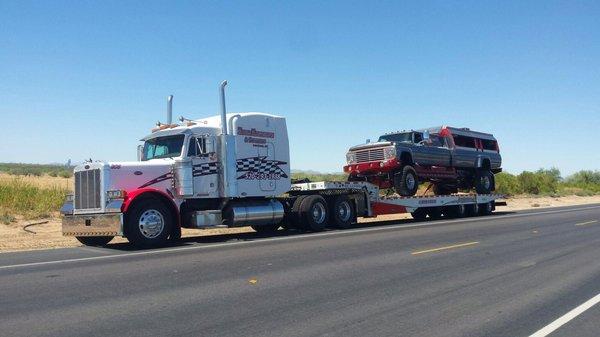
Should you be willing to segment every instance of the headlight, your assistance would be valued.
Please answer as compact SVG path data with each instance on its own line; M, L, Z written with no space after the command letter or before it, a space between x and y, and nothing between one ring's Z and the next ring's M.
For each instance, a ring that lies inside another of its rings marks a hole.
M109 199L124 199L126 194L127 193L123 190L110 190L106 192L108 200Z
M350 164L356 162L356 154L351 152L350 152L346 154L346 159L348 164Z
M386 147L383 152L384 154L384 159L387 160L392 159L396 157L396 148L394 147Z

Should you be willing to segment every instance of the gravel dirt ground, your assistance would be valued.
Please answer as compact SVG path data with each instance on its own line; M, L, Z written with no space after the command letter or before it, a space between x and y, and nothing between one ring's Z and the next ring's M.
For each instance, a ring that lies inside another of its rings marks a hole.
M62 237L60 219L57 214L50 219L28 220L19 219L9 224L0 224L0 253L4 252L82 246L74 237ZM596 203L600 203L600 196L579 197L574 195L564 197L515 197L507 200L507 206L497 208L503 211L511 211L527 209L564 206ZM252 232L252 228L244 227L232 229L190 230L184 229L182 235L188 237L215 235L219 234ZM401 215L388 215L370 219L362 219L358 222L370 222L409 219L410 215L405 214ZM124 238L116 238L111 242L125 242Z

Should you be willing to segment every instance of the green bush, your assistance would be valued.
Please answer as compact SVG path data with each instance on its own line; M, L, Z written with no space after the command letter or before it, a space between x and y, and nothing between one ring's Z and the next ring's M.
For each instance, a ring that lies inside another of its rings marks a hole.
M517 178L524 193L537 195L542 194L555 194L558 190L558 185L561 179L559 170L553 168L549 170L541 169L535 172L525 171L518 175Z
M519 181L516 176L506 172L502 172L495 175L496 192L502 194L510 195L514 195L523 193L523 191Z

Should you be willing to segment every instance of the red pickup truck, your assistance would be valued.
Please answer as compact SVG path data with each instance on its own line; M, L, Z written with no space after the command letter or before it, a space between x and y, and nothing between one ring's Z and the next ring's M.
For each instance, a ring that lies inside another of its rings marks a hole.
M457 128L444 126L418 130L404 131L385 134L375 143L369 143L352 147L347 154L347 164L343 169L349 176L349 181L367 181L375 184L382 188L394 188L397 193L403 196L411 196L415 194L420 182L432 182L435 194L442 195L456 193L460 189L476 189L477 193L488 194L495 189L494 173L501 172L501 158L497 141L492 134L473 131L467 128Z

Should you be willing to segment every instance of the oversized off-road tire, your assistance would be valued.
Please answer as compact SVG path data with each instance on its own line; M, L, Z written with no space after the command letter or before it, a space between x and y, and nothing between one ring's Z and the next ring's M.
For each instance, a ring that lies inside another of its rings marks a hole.
M300 220L307 230L314 231L320 231L324 229L328 222L329 216L329 209L326 200L322 196L316 195L310 195L305 198L302 202L300 206Z
M273 234L277 232L280 226L280 224L273 224L269 225L265 225L255 226L251 226L252 229L261 234Z
M454 194L458 192L458 188L446 185L439 183L441 184L434 184L433 189L433 191L435 195L449 195Z
M492 172L488 170L478 170L475 175L475 179L474 183L475 187L477 193L482 194L489 194L493 191L494 187L494 176Z
M411 215L415 221L422 221L426 219L427 213L425 209L421 208L418 208L420 209L417 209L413 212L411 212Z
M332 200L330 200L330 211L329 209L330 224L334 227L338 228L343 229L349 228L356 219L356 213L354 203L346 196L341 195L336 197Z
M125 234L127 238L134 246L146 248L154 247L158 247L165 244L169 236L174 225L174 217L170 209L161 201L155 198L145 198L134 203L126 213L125 222Z
M108 236L88 237L83 237L79 236L75 238L84 245L88 246L101 247L106 245L115 237L113 236Z
M399 195L404 196L414 196L418 189L418 178L416 172L412 166L407 165L402 168L402 170L394 175L394 186L395 190Z

